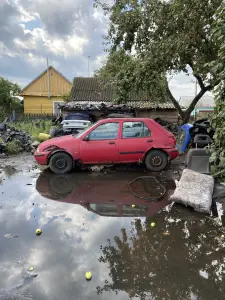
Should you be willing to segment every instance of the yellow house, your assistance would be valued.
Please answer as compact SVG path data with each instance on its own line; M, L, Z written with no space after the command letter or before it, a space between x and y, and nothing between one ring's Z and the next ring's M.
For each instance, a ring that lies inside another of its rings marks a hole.
M70 93L72 87L72 83L53 67L49 66L48 68L32 81L21 91L20 95L24 97L24 114L51 114L57 112L57 105L59 102L63 102L62 96Z

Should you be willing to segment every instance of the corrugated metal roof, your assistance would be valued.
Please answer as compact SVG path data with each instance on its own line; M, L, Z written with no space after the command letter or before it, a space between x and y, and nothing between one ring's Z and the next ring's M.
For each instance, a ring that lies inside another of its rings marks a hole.
M208 96L203 96L199 101L196 106L196 108L203 108L214 107L215 105L215 103L213 98L214 97L206 95ZM182 98L181 96L180 102L179 100L180 105L184 106L185 108L189 106L193 100L194 98L194 96L183 96Z
M112 85L107 79L101 80L103 79L94 78L76 77L74 79L70 97L70 101L74 102L78 104L95 104L102 103L113 104L114 96L115 91L113 90ZM130 93L128 97L129 99L126 105L141 109L148 108L175 109L172 103L168 101L166 102L160 102L157 104L150 100L148 95L145 93L139 92L141 93Z

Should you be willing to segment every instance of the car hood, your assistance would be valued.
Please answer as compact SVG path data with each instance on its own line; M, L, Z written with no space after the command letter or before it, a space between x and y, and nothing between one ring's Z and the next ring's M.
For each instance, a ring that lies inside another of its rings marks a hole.
M53 138L49 140L42 142L38 147L40 151L41 151L48 147L52 145L60 146L61 147L66 144L68 145L68 143L72 143L74 144L78 139L73 135L67 135L65 136Z

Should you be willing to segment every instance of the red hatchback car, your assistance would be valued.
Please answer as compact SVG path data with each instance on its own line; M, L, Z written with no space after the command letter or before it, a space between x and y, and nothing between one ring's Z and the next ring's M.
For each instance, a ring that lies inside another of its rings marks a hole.
M162 171L167 165L169 161L175 159L178 155L178 151L175 146L176 142L174 135L165 129L153 120L146 118L114 118L101 120L76 136L72 135L55 138L41 143L34 155L38 164L43 165L48 165L53 172L58 174L62 174L70 172L72 168L79 164L87 165L104 164L122 164L140 162L144 162L147 169L151 171Z

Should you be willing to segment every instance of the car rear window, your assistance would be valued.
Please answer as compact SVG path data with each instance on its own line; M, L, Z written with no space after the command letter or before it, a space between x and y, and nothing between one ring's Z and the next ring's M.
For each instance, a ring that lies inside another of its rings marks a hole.
M65 117L65 120L90 120L90 119L89 115L83 114L72 114L74 115L69 115Z

